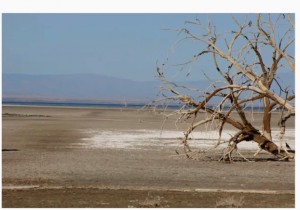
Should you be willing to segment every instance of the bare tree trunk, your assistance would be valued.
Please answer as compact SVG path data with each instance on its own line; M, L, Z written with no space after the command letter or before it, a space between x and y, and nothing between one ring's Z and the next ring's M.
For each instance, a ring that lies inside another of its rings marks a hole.
M278 146L273 142L268 139L263 135L258 134L254 134L253 136L253 140L259 144L260 148L266 151L271 153L277 157L280 158L289 159L293 159L293 155L292 157L289 153L288 155L284 150L280 150Z
M269 99L265 97L264 100L264 107L265 105L263 116L263 121L262 125L263 135L268 139L272 141L271 128L271 118L270 107L269 109L270 105Z
M194 129L203 124L213 123L214 120L218 120L219 126L216 126L219 135L216 147L221 144L221 137L223 130L225 124L229 124L235 128L237 132L234 136L229 139L229 143L223 154L222 159L227 159L231 160L231 155L233 151L237 151L237 144L243 141L253 141L258 143L259 147L281 159L289 159L293 157L284 145L288 145L284 138L286 122L291 116L295 116L295 107L293 100L295 99L294 90L288 89L289 84L285 84L286 88L283 87L284 83L280 82L278 75L281 70L286 71L289 67L294 73L295 69L295 59L293 47L295 42L295 32L294 21L289 15L287 20L285 15L279 13L276 18L271 14L267 15L257 14L256 19L240 23L238 19L232 18L238 27L230 32L225 32L224 34L217 32L216 27L210 22L205 27L198 19L189 23L193 26L196 25L201 32L194 33L192 29L186 27L178 30L184 34L184 39L190 39L199 43L200 51L193 55L191 60L179 65L184 67L198 60L201 61L209 59L213 56L213 69L221 76L213 80L203 72L204 75L212 84L204 90L197 90L183 86L170 82L166 79L162 69L166 67L164 62L161 67L156 68L160 79L166 86L161 89L170 93L173 95L162 94L164 98L168 100L179 101L184 105L175 113L181 115L179 119L189 119L190 117L195 116L193 121L185 133L183 143L186 154L192 152L188 142L189 136ZM264 108L261 125L261 132L252 125L251 120L247 119L246 110L250 103L257 105L258 104ZM272 112L277 109L282 109L282 115L279 123L280 129L280 147L273 142L271 122L272 118ZM198 112L207 112L207 118L194 123ZM202 95L194 100L194 96L182 92L181 89ZM238 119L232 115L235 110L238 115ZM228 110L222 108L229 104ZM282 97L282 93L286 93L285 97ZM220 40L223 36L224 40Z

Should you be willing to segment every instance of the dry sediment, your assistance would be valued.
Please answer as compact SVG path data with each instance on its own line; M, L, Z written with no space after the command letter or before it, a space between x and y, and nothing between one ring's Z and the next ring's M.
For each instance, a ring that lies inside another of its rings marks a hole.
M85 130L132 130L143 129L160 130L163 118L161 114L155 114L150 111L140 111L128 109L48 107L3 106L3 130L2 149L11 150L2 152L2 168L3 186L40 186L32 189L3 189L3 207L141 207L149 205L155 207L216 207L223 204L230 205L224 200L243 203L243 207L294 207L295 198L293 193L273 194L264 194L264 200L258 201L262 195L258 193L244 193L242 201L238 192L196 192L196 189L219 189L241 191L253 190L262 191L295 192L295 166L294 162L271 161L269 154L262 154L262 161L253 163L241 162L226 164L215 161L192 161L175 155L174 151L155 150L150 148L146 150L138 149L125 150L127 149L87 148L73 147L74 143L79 145L86 136ZM171 118L163 128L170 130L176 130ZM278 116L274 115L273 126L276 126ZM288 124L289 128L294 128L293 119ZM51 189L56 186L61 186L61 189ZM255 114L255 119L259 118L261 114ZM179 191L171 191L167 189L175 189ZM183 192L189 188L190 192ZM58 203L64 199L64 203ZM135 204L132 200L136 200Z

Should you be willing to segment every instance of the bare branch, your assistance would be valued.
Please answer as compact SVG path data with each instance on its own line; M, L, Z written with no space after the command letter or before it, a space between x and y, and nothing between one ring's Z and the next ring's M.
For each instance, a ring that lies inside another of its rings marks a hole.
M193 153L189 145L189 136L196 128L211 127L218 130L218 136L216 143L215 148L222 144L221 138L223 131L225 125L230 125L238 131L229 141L228 147L223 152L222 159L232 160L232 152L237 150L237 154L246 159L237 149L237 145L243 141L253 141L257 143L261 149L265 150L279 158L293 158L284 147L278 147L272 140L271 116L275 110L281 108L282 114L280 124L282 139L285 131L285 123L290 117L295 115L295 108L292 101L296 96L289 96L287 90L282 87L275 77L280 69L287 66L294 72L295 58L288 54L290 48L294 43L294 27L290 15L287 21L289 25L285 27L283 33L278 32L282 24L281 20L286 20L280 15L276 18L271 14L263 21L264 15L257 14L256 26L250 21L246 21L242 24L234 17L233 20L239 28L238 31L232 31L221 34L217 32L216 27L210 22L205 26L198 21L185 23L198 27L206 32L201 34L194 33L192 29L183 28L178 30L185 35L185 39L191 39L201 44L204 47L189 60L180 65L184 67L196 61L201 63L203 58L207 60L208 56L211 55L213 68L221 77L221 81L217 81L201 69L200 69L211 84L201 90L197 90L168 81L165 77L161 68L157 69L158 76L165 86L163 90L172 95L165 98L183 103L177 114L181 115L178 120L190 123L184 134L182 141L186 156L190 158ZM263 109L262 122L261 120L262 132L253 125L253 120L248 120L247 109L251 104L252 106L259 104ZM189 95L185 91L183 95L181 89L193 91L201 96ZM204 119L197 119L198 113L206 113ZM269 89L274 87L273 83L279 87L279 92ZM281 97L283 92L286 92L286 98ZM205 71L212 71L208 67ZM225 43L219 40L224 38Z

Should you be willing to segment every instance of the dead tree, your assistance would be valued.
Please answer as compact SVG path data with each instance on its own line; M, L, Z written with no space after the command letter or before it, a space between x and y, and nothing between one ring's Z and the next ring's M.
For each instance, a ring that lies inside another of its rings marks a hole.
M192 151L189 145L189 136L194 130L202 125L217 121L219 136L215 146L219 145L224 126L229 123L237 132L230 139L221 159L230 160L232 152L236 150L239 143L243 141L253 141L257 143L259 148L272 154L281 159L292 159L293 155L289 153L284 142L285 126L286 121L296 114L293 101L295 97L293 91L283 87L277 78L279 70L295 72L294 45L294 16L290 14L285 15L281 14L257 14L254 20L247 20L242 23L233 17L232 20L236 23L236 28L223 33L218 33L216 27L210 22L204 25L198 20L186 23L185 27L177 31L184 35L183 39L191 39L200 46L199 50L188 62L179 65L183 67L202 59L210 59L213 64L213 69L206 69L210 71L216 71L222 81L211 81L210 87L205 90L195 90L169 81L165 75L167 64L157 65L157 74L163 84L162 89L164 99L179 101L183 107L176 111L180 119L190 119L188 128L184 133L182 141L184 151L187 157L191 157ZM261 105L263 109L261 128L255 127L247 115L245 107L251 106L248 104ZM281 143L277 146L272 140L272 133L271 120L273 112L281 112L281 117L279 122ZM182 89L196 91L201 99L196 99L190 95L182 93ZM206 118L198 120L197 115L202 112L206 114ZM238 118L232 117L235 112Z

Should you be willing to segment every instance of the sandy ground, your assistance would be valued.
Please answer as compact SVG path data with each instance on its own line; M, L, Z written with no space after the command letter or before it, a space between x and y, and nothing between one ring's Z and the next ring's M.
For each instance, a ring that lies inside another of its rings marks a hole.
M46 107L3 106L2 165L2 207L227 207L295 207L295 162L272 161L272 156L263 152L256 158L257 162L245 162L237 161L231 164L216 161L218 153L210 159L188 160L173 151L178 147L181 131L186 125L180 125L178 131L171 119L164 124L165 134L157 134L161 129L163 118L162 114L155 114L150 111L140 111L127 109ZM198 130L194 136L195 142L202 142L206 140L205 145L213 142L209 138L213 138L214 134L203 138L204 131ZM294 124L292 119L288 125L287 137L294 148ZM251 158L256 146L250 143L243 147L245 155ZM259 123L260 113L253 115L255 123ZM275 116L273 121L274 127L277 121ZM200 147L204 145L196 143L195 147ZM227 127L228 133L233 128Z

